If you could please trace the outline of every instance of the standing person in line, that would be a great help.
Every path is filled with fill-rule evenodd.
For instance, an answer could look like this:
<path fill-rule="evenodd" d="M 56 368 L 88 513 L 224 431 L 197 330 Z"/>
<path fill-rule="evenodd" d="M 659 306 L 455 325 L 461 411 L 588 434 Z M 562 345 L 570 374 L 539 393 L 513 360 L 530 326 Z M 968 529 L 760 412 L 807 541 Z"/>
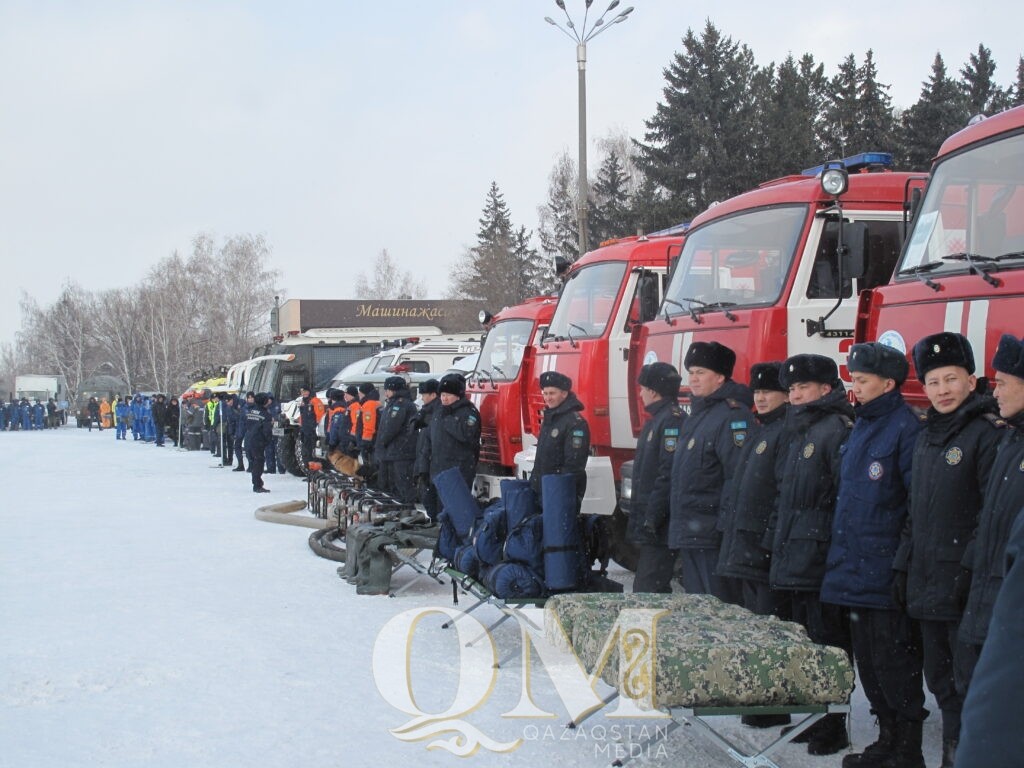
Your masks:
<path fill-rule="evenodd" d="M 942 768 L 953 768 L 959 736 L 964 685 L 956 665 L 961 656 L 956 639 L 970 574 L 960 566 L 969 541 L 974 537 L 983 494 L 1006 422 L 999 417 L 994 399 L 976 392 L 975 361 L 971 343 L 960 333 L 945 332 L 922 338 L 912 349 L 916 373 L 930 402 L 925 428 L 918 437 L 914 452 L 909 514 L 895 559 L 893 599 L 921 627 L 924 676 L 942 712 Z"/>
<path fill-rule="evenodd" d="M 236 425 L 236 429 L 233 448 L 234 453 L 237 458 L 237 464 L 232 471 L 239 472 L 243 472 L 247 471 L 245 467 L 243 459 L 244 449 L 244 440 L 247 429 L 247 415 L 249 409 L 255 407 L 255 394 L 249 391 L 238 405 L 235 415 Z"/>
<path fill-rule="evenodd" d="M 572 390 L 572 381 L 567 375 L 554 371 L 546 371 L 540 374 L 539 383 L 545 406 L 539 431 L 534 464 L 530 477 L 530 484 L 536 496 L 538 504 L 542 504 L 542 477 L 551 474 L 573 474 L 576 479 L 576 506 L 579 513 L 585 493 L 587 481 L 586 466 L 590 445 L 589 425 L 581 413 L 585 408 Z"/>
<path fill-rule="evenodd" d="M 278 453 L 278 438 L 273 435 L 273 431 L 271 428 L 271 436 L 265 450 L 265 466 L 267 474 L 284 474 L 286 470 L 279 460 Z M 271 393 L 266 393 L 269 398 L 266 408 L 271 418 L 272 425 L 277 422 L 281 414 L 280 405 Z"/>
<path fill-rule="evenodd" d="M 116 440 L 126 440 L 126 435 L 131 417 L 131 410 L 127 398 L 123 400 L 118 400 L 115 411 L 116 419 Z"/>
<path fill-rule="evenodd" d="M 445 470 L 457 467 L 468 488 L 473 486 L 479 454 L 481 426 L 479 413 L 475 405 L 465 397 L 465 379 L 461 374 L 451 373 L 443 376 L 438 385 L 441 406 L 434 415 L 430 423 L 426 448 L 428 459 L 429 474 L 432 479 Z"/>
<path fill-rule="evenodd" d="M 97 400 L 94 396 L 89 399 L 87 407 L 88 417 L 88 423 L 89 431 L 92 432 L 92 424 L 96 423 L 100 431 L 103 431 L 103 426 L 100 420 L 100 408 Z"/>
<path fill-rule="evenodd" d="M 377 469 L 374 460 L 374 449 L 379 415 L 380 395 L 375 386 L 370 383 L 363 383 L 357 388 L 361 395 L 359 403 L 359 417 L 355 433 L 363 465 L 367 472 L 375 473 Z"/>
<path fill-rule="evenodd" d="M 838 375 L 838 368 L 831 358 L 815 354 L 802 354 L 788 358 L 779 370 L 780 383 L 788 388 L 790 405 L 785 419 L 786 439 L 776 466 L 778 494 L 776 505 L 765 534 L 765 546 L 771 549 L 769 586 L 778 592 L 782 609 L 790 619 L 803 625 L 812 641 L 841 648 L 852 657 L 848 610 L 841 606 L 821 602 L 820 589 L 825 570 L 840 475 L 841 448 L 852 430 L 854 413 Z M 849 746 L 845 714 L 829 714 L 795 738 L 795 742 L 808 744 L 808 753 L 814 755 L 833 754 Z"/>
<path fill-rule="evenodd" d="M 417 409 L 411 398 L 407 383 L 401 376 L 390 376 L 384 381 L 385 402 L 381 410 L 376 439 L 376 456 L 380 470 L 381 487 L 404 503 L 414 503 L 416 494 L 412 471 L 416 455 L 416 440 L 413 423 L 417 417 Z"/>
<path fill-rule="evenodd" d="M 155 435 L 155 444 L 158 448 L 164 446 L 167 417 L 167 408 L 163 393 L 157 393 L 155 397 L 151 410 L 154 425 Z"/>
<path fill-rule="evenodd" d="M 698 342 L 691 343 L 684 358 L 692 399 L 689 418 L 683 424 L 671 476 L 671 513 L 668 542 L 669 548 L 678 549 L 684 589 L 691 594 L 711 594 L 726 602 L 742 605 L 742 584 L 736 580 L 720 577 L 716 572 L 721 540 L 718 515 L 730 506 L 735 487 L 735 476 L 749 432 L 754 425 L 751 390 L 731 378 L 736 359 L 734 351 L 719 342 Z"/>
<path fill-rule="evenodd" d="M 266 493 L 270 491 L 265 486 L 262 479 L 266 451 L 272 436 L 272 417 L 267 409 L 272 397 L 267 393 L 260 393 L 254 397 L 254 404 L 247 411 L 246 431 L 244 440 L 251 474 L 253 491 L 257 493 Z"/>
<path fill-rule="evenodd" d="M 238 420 L 237 397 L 235 393 L 230 392 L 224 394 L 221 399 L 220 410 L 220 417 L 222 424 L 222 458 L 221 467 L 233 467 L 235 436 L 238 429 Z"/>
<path fill-rule="evenodd" d="M 633 589 L 633 593 L 670 593 L 676 553 L 667 545 L 671 470 L 674 456 L 678 448 L 680 429 L 686 417 L 678 401 L 681 378 L 676 368 L 668 363 L 656 362 L 643 366 L 638 377 L 641 400 L 649 417 L 640 433 L 634 458 L 631 499 L 627 533 L 629 541 L 638 546 L 639 550 Z"/>
<path fill-rule="evenodd" d="M 167 433 L 173 443 L 174 447 L 178 447 L 179 443 L 180 419 L 180 404 L 177 396 L 172 396 L 167 405 L 166 413 Z"/>
<path fill-rule="evenodd" d="M 423 404 L 414 423 L 416 434 L 416 458 L 413 469 L 417 484 L 419 499 L 431 520 L 436 521 L 440 506 L 436 489 L 431 482 L 430 473 L 429 431 L 431 422 L 441 405 L 439 398 L 439 382 L 435 379 L 429 379 L 420 385 L 418 391 Z"/>
<path fill-rule="evenodd" d="M 308 385 L 303 385 L 300 391 L 301 401 L 299 408 L 300 431 L 303 461 L 308 462 L 313 457 L 317 439 L 317 428 L 324 416 L 326 410 L 322 401 Z"/>
<path fill-rule="evenodd" d="M 847 364 L 856 401 L 856 421 L 841 451 L 840 483 L 825 574 L 821 589 L 821 601 L 849 608 L 852 645 L 859 678 L 879 724 L 879 738 L 861 753 L 844 756 L 842 768 L 874 768 L 895 765 L 905 768 L 924 768 L 922 749 L 922 724 L 927 714 L 924 705 L 920 627 L 892 600 L 894 558 L 906 520 L 914 448 L 925 421 L 905 403 L 900 390 L 910 369 L 904 353 L 878 342 L 852 345 Z"/>
<path fill-rule="evenodd" d="M 958 634 L 963 661 L 960 666 L 969 692 L 975 666 L 987 636 L 993 608 L 1004 577 L 1006 546 L 1012 525 L 1024 506 L 1024 341 L 1007 334 L 1001 337 L 992 364 L 994 370 L 994 395 L 999 407 L 1000 416 L 1012 427 L 1004 431 L 991 468 L 975 536 L 964 555 L 963 563 L 970 572 L 970 587 Z"/>

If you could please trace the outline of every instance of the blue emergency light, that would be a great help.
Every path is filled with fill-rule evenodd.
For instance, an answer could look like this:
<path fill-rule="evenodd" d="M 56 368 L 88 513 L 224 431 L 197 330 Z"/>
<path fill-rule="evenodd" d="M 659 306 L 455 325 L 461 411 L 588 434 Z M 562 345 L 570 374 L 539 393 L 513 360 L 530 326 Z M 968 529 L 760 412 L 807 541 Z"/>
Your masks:
<path fill-rule="evenodd" d="M 890 167 L 893 162 L 893 154 L 886 152 L 863 152 L 838 161 L 834 161 L 803 170 L 800 175 L 812 177 L 818 176 L 827 168 L 841 166 L 849 172 L 855 172 L 870 166 L 879 166 Z"/>

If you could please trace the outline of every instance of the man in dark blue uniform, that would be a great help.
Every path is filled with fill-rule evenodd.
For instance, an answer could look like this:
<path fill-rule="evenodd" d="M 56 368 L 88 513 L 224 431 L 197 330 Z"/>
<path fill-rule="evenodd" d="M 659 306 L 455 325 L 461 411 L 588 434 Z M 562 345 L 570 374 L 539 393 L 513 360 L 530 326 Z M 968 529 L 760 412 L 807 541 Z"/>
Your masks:
<path fill-rule="evenodd" d="M 249 467 L 252 478 L 253 491 L 257 493 L 265 493 L 270 491 L 264 486 L 262 477 L 266 451 L 271 442 L 272 434 L 272 418 L 267 408 L 272 399 L 269 393 L 260 393 L 255 396 L 253 405 L 248 408 L 246 418 L 245 448 L 249 462 Z"/>
<path fill-rule="evenodd" d="M 687 351 L 684 360 L 692 396 L 690 415 L 683 424 L 671 474 L 670 520 L 668 546 L 679 551 L 683 587 L 690 594 L 712 594 L 721 599 L 736 604 L 742 604 L 742 587 L 737 580 L 720 578 L 715 572 L 721 539 L 719 512 L 729 506 L 734 485 L 734 476 L 753 423 L 751 390 L 731 378 L 736 358 L 733 350 L 716 342 L 693 342 Z"/>
<path fill-rule="evenodd" d="M 418 389 L 422 404 L 414 425 L 416 432 L 416 458 L 414 463 L 413 472 L 417 482 L 419 499 L 431 520 L 436 520 L 439 510 L 438 494 L 430 479 L 430 467 L 429 434 L 430 424 L 441 405 L 439 398 L 439 382 L 434 378 L 421 383 Z"/>
<path fill-rule="evenodd" d="M 970 589 L 958 636 L 963 645 L 963 670 L 969 690 L 974 667 L 986 639 L 994 605 L 1005 571 L 1005 549 L 1011 528 L 1024 505 L 1024 342 L 1008 334 L 1001 337 L 992 364 L 996 372 L 994 376 L 994 395 L 999 407 L 1001 417 L 1007 420 L 1009 426 L 999 443 L 986 488 L 975 537 L 964 556 L 964 564 L 971 572 Z"/>
<path fill-rule="evenodd" d="M 416 496 L 412 470 L 416 455 L 416 438 L 412 425 L 417 416 L 417 409 L 411 399 L 407 383 L 401 376 L 389 376 L 384 383 L 385 402 L 382 408 L 378 425 L 375 449 L 381 487 L 404 503 L 413 503 Z"/>
<path fill-rule="evenodd" d="M 853 655 L 864 690 L 879 724 L 879 738 L 861 753 L 848 755 L 842 760 L 843 768 L 879 768 L 898 765 L 902 768 L 925 768 L 922 752 L 922 723 L 927 714 L 924 705 L 920 636 L 917 624 L 893 602 L 893 560 L 906 519 L 914 446 L 924 421 L 905 402 L 900 391 L 910 368 L 904 353 L 877 342 L 853 345 L 847 363 L 856 402 L 856 421 L 841 451 L 840 483 L 826 568 L 821 590 L 821 602 L 849 608 Z"/>
<path fill-rule="evenodd" d="M 641 400 L 649 417 L 639 436 L 634 461 L 633 488 L 627 534 L 630 541 L 640 547 L 633 585 L 633 592 L 669 593 L 676 555 L 668 546 L 669 494 L 673 459 L 678 447 L 681 427 L 686 416 L 678 402 L 681 378 L 674 366 L 663 362 L 656 362 L 642 367 L 638 379 Z"/>
<path fill-rule="evenodd" d="M 925 679 L 942 712 L 943 768 L 952 768 L 959 738 L 964 685 L 957 672 L 957 660 L 962 658 L 956 639 L 970 574 L 960 565 L 969 541 L 974 537 L 979 513 L 998 443 L 1006 426 L 991 396 L 976 393 L 975 360 L 970 342 L 959 333 L 942 332 L 923 338 L 912 349 L 916 373 L 931 404 L 926 423 L 915 444 L 909 512 L 895 560 L 894 600 L 920 625 Z"/>
<path fill-rule="evenodd" d="M 589 426 L 580 412 L 585 408 L 572 391 L 572 382 L 569 377 L 555 371 L 544 371 L 538 379 L 545 404 L 530 482 L 539 503 L 542 503 L 542 477 L 551 474 L 574 474 L 576 479 L 577 512 L 581 506 L 587 485 L 586 466 L 590 443 Z"/>
<path fill-rule="evenodd" d="M 771 588 L 779 592 L 782 609 L 790 619 L 803 625 L 814 642 L 840 647 L 852 656 L 848 610 L 838 605 L 822 603 L 819 592 L 824 574 L 840 473 L 841 448 L 853 425 L 853 412 L 833 359 L 821 355 L 802 354 L 789 357 L 780 368 L 780 383 L 789 389 L 790 406 L 786 415 L 787 444 L 780 450 L 777 472 L 778 498 L 765 537 L 766 545 L 772 547 L 769 581 Z M 844 715 L 831 713 L 793 740 L 808 743 L 808 753 L 818 755 L 833 754 L 849 745 Z"/>
<path fill-rule="evenodd" d="M 479 412 L 474 404 L 465 397 L 465 379 L 461 374 L 452 373 L 444 375 L 439 383 L 439 398 L 441 405 L 431 420 L 425 450 L 428 457 L 426 464 L 429 468 L 429 476 L 433 478 L 446 469 L 457 467 L 469 489 L 473 486 L 479 454 L 481 425 Z"/>

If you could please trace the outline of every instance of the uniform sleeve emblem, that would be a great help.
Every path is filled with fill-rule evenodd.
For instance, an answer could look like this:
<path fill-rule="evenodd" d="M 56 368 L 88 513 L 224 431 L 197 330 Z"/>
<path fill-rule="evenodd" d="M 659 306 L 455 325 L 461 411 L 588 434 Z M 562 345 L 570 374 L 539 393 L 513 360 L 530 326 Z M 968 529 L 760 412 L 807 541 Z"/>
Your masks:
<path fill-rule="evenodd" d="M 474 414 L 470 414 L 467 418 L 467 422 L 469 425 L 473 425 L 477 423 L 477 418 Z"/>
<path fill-rule="evenodd" d="M 654 433 L 653 431 L 652 431 L 648 433 L 647 440 L 649 442 L 653 439 Z"/>
<path fill-rule="evenodd" d="M 960 463 L 963 457 L 963 451 L 958 447 L 951 447 L 945 454 L 945 460 L 948 465 L 954 466 Z"/>
<path fill-rule="evenodd" d="M 868 476 L 873 481 L 877 481 L 881 479 L 884 473 L 884 469 L 881 463 L 877 461 L 870 463 L 868 470 Z"/>
<path fill-rule="evenodd" d="M 763 440 L 755 447 L 755 453 L 759 455 L 764 453 L 767 448 L 767 440 Z"/>
<path fill-rule="evenodd" d="M 814 443 L 809 443 L 804 446 L 802 454 L 805 459 L 809 459 L 813 456 L 815 449 Z"/>
<path fill-rule="evenodd" d="M 738 447 L 742 447 L 744 445 L 746 436 L 746 431 L 733 431 L 732 435 L 734 444 Z"/>
<path fill-rule="evenodd" d="M 550 436 L 553 438 L 558 436 L 559 432 L 558 428 L 553 428 L 550 432 Z"/>
<path fill-rule="evenodd" d="M 677 443 L 677 438 L 673 437 L 666 436 L 663 441 L 663 445 L 666 452 L 672 453 L 675 451 Z"/>
<path fill-rule="evenodd" d="M 692 450 L 695 444 L 695 438 L 691 437 L 687 444 L 687 450 Z"/>

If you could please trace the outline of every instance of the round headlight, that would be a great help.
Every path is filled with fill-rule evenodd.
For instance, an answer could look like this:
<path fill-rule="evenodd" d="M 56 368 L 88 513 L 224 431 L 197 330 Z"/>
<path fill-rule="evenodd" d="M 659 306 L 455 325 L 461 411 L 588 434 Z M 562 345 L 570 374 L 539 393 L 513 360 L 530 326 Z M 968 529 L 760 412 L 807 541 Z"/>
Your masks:
<path fill-rule="evenodd" d="M 827 195 L 838 196 L 842 194 L 846 191 L 848 182 L 848 176 L 845 170 L 833 168 L 825 170 L 822 174 L 821 179 L 821 185 L 822 189 Z"/>

